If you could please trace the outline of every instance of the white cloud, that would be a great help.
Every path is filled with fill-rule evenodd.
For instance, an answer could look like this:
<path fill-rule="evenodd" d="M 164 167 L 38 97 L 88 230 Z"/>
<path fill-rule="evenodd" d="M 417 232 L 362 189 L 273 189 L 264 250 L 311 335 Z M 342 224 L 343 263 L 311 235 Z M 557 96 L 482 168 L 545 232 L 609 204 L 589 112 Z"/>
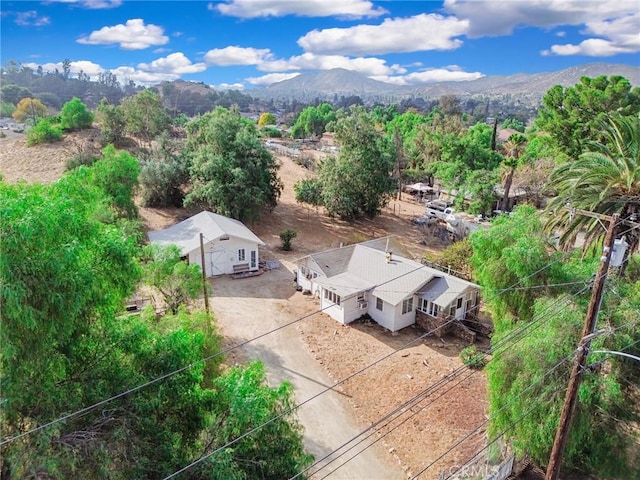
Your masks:
<path fill-rule="evenodd" d="M 63 3 L 72 4 L 83 8 L 92 9 L 106 9 L 118 7 L 122 4 L 122 0 L 50 0 L 44 3 Z"/>
<path fill-rule="evenodd" d="M 70 72 L 72 76 L 82 72 L 87 75 L 93 80 L 96 80 L 99 74 L 106 70 L 94 62 L 82 60 L 83 61 L 74 61 L 70 62 Z M 63 62 L 58 62 L 56 63 L 47 63 L 43 64 L 33 63 L 24 63 L 23 65 L 34 70 L 38 70 L 38 67 L 42 67 L 44 73 L 55 73 L 56 68 L 60 74 L 63 72 Z"/>
<path fill-rule="evenodd" d="M 561 56 L 578 55 L 602 57 L 628 53 L 634 53 L 640 51 L 640 14 L 634 14 L 615 19 L 586 23 L 586 28 L 582 33 L 586 35 L 593 35 L 604 38 L 589 38 L 577 44 L 552 45 L 550 49 L 542 51 L 542 55 L 557 55 Z"/>
<path fill-rule="evenodd" d="M 135 50 L 144 49 L 156 45 L 164 45 L 170 40 L 164 34 L 163 28 L 155 25 L 145 25 L 143 19 L 130 19 L 124 24 L 120 24 L 109 27 L 106 26 L 93 32 L 87 37 L 81 37 L 77 41 L 82 44 L 98 45 L 119 44 L 121 48 L 128 50 Z"/>
<path fill-rule="evenodd" d="M 443 68 L 439 68 L 427 69 L 419 72 L 415 72 L 402 76 L 372 76 L 373 79 L 398 85 L 419 85 L 427 83 L 432 83 L 448 81 L 464 81 L 475 80 L 484 76 L 484 74 L 477 72 L 464 72 L 457 66 L 450 66 Z"/>
<path fill-rule="evenodd" d="M 240 18 L 273 17 L 279 17 L 289 15 L 293 15 L 309 17 L 322 17 L 333 16 L 351 18 L 376 17 L 385 14 L 386 10 L 380 7 L 375 7 L 371 1 L 365 0 L 303 0 L 299 1 L 289 0 L 228 0 L 227 2 L 217 3 L 212 3 L 208 5 L 209 10 L 215 10 L 223 14 Z"/>
<path fill-rule="evenodd" d="M 533 0 L 521 1 L 467 0 L 445 0 L 444 5 L 445 11 L 452 13 L 462 19 L 470 19 L 469 37 L 496 36 L 511 34 L 516 26 L 522 25 L 548 28 L 561 25 L 579 25 L 591 22 L 621 17 L 638 11 L 638 0 L 599 0 L 595 1 L 575 0 Z"/>
<path fill-rule="evenodd" d="M 241 83 L 236 83 L 230 84 L 226 83 L 222 83 L 218 85 L 211 85 L 214 89 L 221 90 L 244 90 L 245 86 Z"/>
<path fill-rule="evenodd" d="M 257 66 L 258 70 L 263 71 L 274 72 L 286 70 L 327 70 L 335 68 L 342 68 L 359 72 L 367 76 L 376 75 L 386 75 L 394 73 L 403 73 L 407 70 L 397 65 L 388 66 L 384 59 L 372 57 L 363 58 L 365 57 L 350 58 L 345 56 L 333 55 L 316 55 L 312 53 L 305 53 L 298 56 L 292 56 L 288 60 L 280 59 L 282 60 L 265 61 Z"/>
<path fill-rule="evenodd" d="M 126 66 L 122 66 L 109 70 L 114 74 L 115 74 L 121 84 L 125 85 L 132 81 L 140 85 L 153 85 L 165 81 L 172 81 L 178 79 L 179 75 L 172 73 L 167 73 L 149 72 L 138 70 L 132 67 Z"/>
<path fill-rule="evenodd" d="M 250 47 L 229 46 L 221 49 L 214 49 L 210 50 L 205 54 L 204 59 L 209 65 L 225 66 L 242 65 L 257 65 L 269 59 L 272 55 L 269 49 L 258 49 Z"/>
<path fill-rule="evenodd" d="M 138 66 L 139 69 L 144 71 L 158 73 L 170 73 L 179 75 L 186 74 L 199 73 L 206 70 L 206 64 L 202 63 L 192 63 L 181 51 L 155 60 L 150 63 L 140 63 Z"/>
<path fill-rule="evenodd" d="M 300 73 L 273 73 L 258 77 L 251 77 L 246 79 L 247 82 L 253 85 L 264 86 L 272 84 L 278 82 L 290 79 L 300 75 Z"/>
<path fill-rule="evenodd" d="M 452 16 L 447 17 L 436 14 L 420 14 L 415 16 L 406 18 L 386 19 L 379 25 L 360 25 L 348 28 L 333 28 L 321 30 L 314 30 L 299 39 L 298 43 L 305 51 L 320 54 L 365 55 L 436 50 L 451 50 L 462 46 L 462 41 L 454 38 L 466 33 L 469 26 L 468 20 L 461 20 Z"/>
<path fill-rule="evenodd" d="M 31 11 L 15 12 L 15 24 L 22 26 L 37 26 L 35 27 L 44 26 L 50 24 L 50 18 L 47 16 L 39 16 L 36 10 L 29 10 Z"/>

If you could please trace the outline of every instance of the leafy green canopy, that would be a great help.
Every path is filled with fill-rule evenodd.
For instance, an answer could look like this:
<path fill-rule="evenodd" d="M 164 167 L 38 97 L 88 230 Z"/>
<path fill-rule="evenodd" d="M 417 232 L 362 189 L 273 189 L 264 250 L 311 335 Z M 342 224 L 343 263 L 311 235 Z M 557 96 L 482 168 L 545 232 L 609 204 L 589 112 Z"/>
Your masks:
<path fill-rule="evenodd" d="M 93 114 L 89 111 L 84 103 L 79 98 L 75 97 L 63 105 L 60 115 L 60 120 L 62 128 L 66 130 L 73 130 L 86 129 L 91 127 L 94 118 Z"/>
<path fill-rule="evenodd" d="M 219 352 L 219 339 L 212 326 L 212 317 L 202 313 L 188 314 L 182 310 L 157 320 L 154 312 L 140 316 L 118 316 L 141 275 L 136 260 L 136 238 L 117 225 L 100 222 L 113 198 L 90 181 L 93 167 L 73 170 L 54 185 L 10 185 L 0 182 L 0 215 L 3 251 L 0 263 L 2 314 L 0 401 L 0 427 L 8 438 L 189 365 L 194 366 L 138 391 L 2 446 L 3 467 L 18 479 L 36 475 L 54 479 L 77 478 L 108 479 L 163 478 L 279 413 L 283 417 L 211 458 L 202 467 L 191 472 L 191 478 L 289 478 L 311 462 L 302 445 L 301 425 L 287 412 L 292 400 L 291 388 L 287 383 L 275 389 L 268 388 L 259 364 L 220 374 L 221 356 L 206 364 L 199 360 Z"/>
<path fill-rule="evenodd" d="M 266 207 L 274 208 L 282 190 L 282 184 L 277 175 L 278 165 L 273 157 L 262 144 L 253 124 L 243 120 L 238 112 L 219 107 L 214 111 L 206 114 L 188 125 L 188 151 L 192 158 L 191 173 L 192 189 L 185 199 L 185 205 L 202 205 L 220 214 L 243 221 L 257 219 Z"/>
<path fill-rule="evenodd" d="M 605 141 L 601 143 L 593 142 L 589 144 L 588 149 L 577 160 L 558 165 L 551 175 L 549 186 L 558 193 L 548 204 L 547 210 L 552 213 L 546 225 L 547 230 L 560 229 L 562 233 L 561 242 L 564 246 L 572 247 L 579 232 L 584 231 L 586 235 L 586 247 L 592 246 L 601 240 L 605 232 L 598 219 L 582 215 L 572 215 L 566 205 L 607 215 L 619 213 L 621 221 L 616 229 L 616 236 L 626 235 L 629 252 L 634 252 L 640 242 L 640 230 L 631 228 L 624 220 L 640 220 L 640 114 L 625 117 L 615 114 L 601 124 L 602 135 Z"/>
<path fill-rule="evenodd" d="M 485 299 L 492 313 L 495 330 L 491 345 L 500 346 L 488 365 L 490 413 L 490 434 L 494 436 L 504 431 L 518 454 L 528 454 L 539 464 L 546 464 L 552 446 L 567 385 L 572 357 L 579 340 L 589 298 L 588 280 L 597 267 L 598 257 L 582 259 L 576 255 L 562 260 L 547 242 L 535 209 L 526 207 L 516 207 L 513 214 L 499 216 L 489 229 L 475 232 L 470 238 L 473 253 L 471 260 L 477 280 L 483 288 Z M 607 477 L 632 478 L 638 477 L 640 465 L 633 464 L 632 439 L 622 422 L 638 421 L 638 412 L 628 408 L 638 396 L 639 371 L 631 361 L 607 359 L 595 372 L 585 372 L 579 393 L 579 404 L 564 459 L 567 467 Z M 611 328 L 612 334 L 596 338 L 591 350 L 622 350 L 637 355 L 640 351 L 640 282 L 608 278 L 610 288 L 605 296 L 599 318 L 599 326 Z M 523 335 L 512 337 L 525 320 L 535 322 Z M 604 359 L 593 354 L 590 364 Z"/>
<path fill-rule="evenodd" d="M 383 134 L 376 129 L 372 117 L 361 107 L 354 107 L 349 114 L 341 110 L 334 124 L 336 139 L 342 146 L 338 157 L 328 157 L 320 164 L 318 180 L 320 187 L 322 202 L 330 216 L 338 216 L 343 219 L 354 219 L 364 215 L 374 217 L 387 202 L 394 187 L 390 174 L 393 167 L 393 146 Z"/>
<path fill-rule="evenodd" d="M 632 87 L 628 79 L 620 76 L 607 77 L 603 75 L 595 78 L 582 77 L 579 83 L 572 87 L 563 87 L 558 85 L 550 89 L 543 97 L 543 105 L 536 120 L 536 127 L 550 134 L 559 150 L 570 159 L 577 159 L 584 151 L 589 142 L 602 140 L 601 133 L 601 125 L 608 115 L 616 112 L 624 116 L 638 114 L 640 110 L 640 87 Z"/>

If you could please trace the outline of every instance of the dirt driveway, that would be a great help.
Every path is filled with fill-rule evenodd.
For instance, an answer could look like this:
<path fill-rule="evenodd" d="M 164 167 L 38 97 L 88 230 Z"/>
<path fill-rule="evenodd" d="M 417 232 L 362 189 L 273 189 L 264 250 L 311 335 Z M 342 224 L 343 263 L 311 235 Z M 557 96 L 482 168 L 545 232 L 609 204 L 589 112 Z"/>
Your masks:
<path fill-rule="evenodd" d="M 269 381 L 273 385 L 285 380 L 293 384 L 297 404 L 304 403 L 296 412 L 305 428 L 305 446 L 319 460 L 340 445 L 355 436 L 362 428 L 354 423 L 345 394 L 326 389 L 335 384 L 300 339 L 299 332 L 309 318 L 305 318 L 229 353 L 228 363 L 243 362 L 248 359 L 258 359 L 266 363 Z M 234 345 L 273 330 L 306 315 L 317 316 L 317 305 L 309 298 L 295 291 L 291 263 L 285 262 L 280 269 L 268 271 L 261 276 L 236 280 L 226 277 L 212 279 L 213 295 L 211 303 L 226 345 Z M 331 479 L 357 479 L 384 480 L 405 478 L 402 469 L 389 458 L 380 446 L 364 453 L 331 474 Z M 338 466 L 339 461 L 331 464 L 331 471 Z"/>

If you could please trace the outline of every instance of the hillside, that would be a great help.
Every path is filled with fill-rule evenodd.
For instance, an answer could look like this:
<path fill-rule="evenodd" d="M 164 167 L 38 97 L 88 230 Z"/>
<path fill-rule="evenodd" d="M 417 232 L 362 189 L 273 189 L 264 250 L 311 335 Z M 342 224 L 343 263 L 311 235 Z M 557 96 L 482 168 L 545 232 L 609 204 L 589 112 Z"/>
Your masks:
<path fill-rule="evenodd" d="M 595 77 L 601 75 L 620 75 L 628 78 L 633 85 L 640 86 L 640 68 L 620 64 L 590 63 L 554 72 L 546 72 L 530 74 L 523 73 L 505 76 L 486 76 L 472 81 L 440 82 L 414 86 L 400 86 L 371 79 L 359 73 L 342 69 L 335 69 L 314 74 L 303 74 L 288 80 L 276 83 L 265 88 L 248 91 L 254 97 L 266 100 L 296 99 L 302 101 L 318 97 L 331 100 L 335 95 L 358 95 L 365 101 L 377 101 L 383 99 L 396 102 L 410 97 L 421 97 L 427 99 L 436 99 L 444 95 L 455 95 L 462 98 L 483 95 L 494 97 L 515 97 L 530 104 L 537 104 L 547 90 L 556 85 L 570 86 L 576 84 L 582 76 Z"/>

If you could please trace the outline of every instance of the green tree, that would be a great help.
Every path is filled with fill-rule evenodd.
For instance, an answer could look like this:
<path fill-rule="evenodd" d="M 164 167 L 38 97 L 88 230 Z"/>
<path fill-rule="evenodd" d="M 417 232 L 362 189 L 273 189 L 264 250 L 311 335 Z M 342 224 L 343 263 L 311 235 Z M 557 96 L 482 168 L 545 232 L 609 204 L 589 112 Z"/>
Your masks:
<path fill-rule="evenodd" d="M 46 106 L 42 104 L 40 100 L 32 98 L 23 98 L 18 103 L 15 110 L 11 116 L 18 122 L 23 122 L 30 118 L 34 126 L 38 119 L 44 117 L 47 112 Z"/>
<path fill-rule="evenodd" d="M 364 215 L 374 217 L 388 201 L 394 189 L 394 183 L 390 175 L 394 165 L 393 146 L 383 134 L 377 130 L 370 115 L 361 107 L 355 107 L 349 115 L 340 110 L 334 125 L 336 139 L 342 146 L 338 157 L 328 157 L 320 164 L 318 181 L 321 187 L 322 203 L 330 215 L 346 219 L 353 219 Z"/>
<path fill-rule="evenodd" d="M 292 248 L 291 243 L 292 239 L 296 237 L 298 233 L 294 230 L 289 229 L 284 231 L 283 231 L 279 234 L 282 244 L 282 250 L 286 251 L 290 251 Z"/>
<path fill-rule="evenodd" d="M 64 104 L 60 114 L 61 127 L 66 130 L 77 130 L 91 128 L 94 118 L 93 114 L 89 111 L 84 103 L 79 98 L 75 97 Z"/>
<path fill-rule="evenodd" d="M 319 181 L 315 178 L 312 179 L 304 179 L 297 181 L 294 185 L 295 200 L 299 203 L 304 203 L 315 206 L 322 206 L 322 189 Z"/>
<path fill-rule="evenodd" d="M 254 433 L 217 454 L 209 456 L 195 474 L 201 476 L 214 474 L 216 479 L 227 479 L 240 480 L 246 478 L 274 479 L 289 478 L 304 470 L 314 459 L 305 452 L 302 443 L 302 427 L 292 415 L 293 403 L 292 386 L 285 382 L 277 388 L 269 388 L 266 384 L 264 368 L 261 363 L 253 363 L 243 368 L 234 367 L 226 374 L 216 380 L 217 394 L 213 406 L 214 420 L 205 442 L 206 448 L 203 456 L 234 439 L 242 432 L 247 432 L 268 421 L 269 423 Z"/>
<path fill-rule="evenodd" d="M 101 125 L 102 139 L 104 145 L 111 144 L 119 146 L 123 143 L 125 128 L 125 118 L 123 110 L 119 107 L 109 103 L 106 98 L 103 98 L 97 108 L 97 117 Z"/>
<path fill-rule="evenodd" d="M 187 183 L 189 176 L 188 158 L 184 150 L 183 142 L 173 139 L 164 131 L 156 140 L 148 155 L 142 155 L 141 160 L 141 169 L 139 179 L 141 187 L 142 205 L 153 207 L 181 207 L 184 199 L 183 186 Z"/>
<path fill-rule="evenodd" d="M 292 127 L 291 134 L 293 138 L 306 138 L 315 136 L 318 137 L 323 134 L 328 124 L 336 119 L 336 114 L 332 105 L 327 103 L 322 103 L 316 107 L 310 106 L 305 108 L 299 115 L 296 121 Z"/>
<path fill-rule="evenodd" d="M 628 79 L 620 76 L 600 76 L 595 78 L 582 77 L 579 83 L 572 87 L 563 87 L 558 85 L 549 90 L 543 97 L 543 103 L 535 123 L 538 128 L 548 133 L 552 137 L 559 149 L 567 158 L 576 159 L 584 152 L 589 142 L 602 139 L 601 125 L 608 114 L 617 113 L 624 116 L 640 113 L 640 87 L 632 87 Z"/>
<path fill-rule="evenodd" d="M 544 288 L 534 290 L 508 289 L 515 284 L 522 287 L 534 285 L 544 285 L 554 278 L 558 278 L 557 263 L 552 263 L 556 254 L 550 253 L 550 242 L 543 230 L 541 223 L 534 208 L 529 206 L 517 206 L 511 215 L 500 215 L 492 223 L 490 228 L 478 230 L 471 235 L 469 240 L 473 249 L 471 260 L 475 277 L 482 287 L 485 298 L 491 299 L 490 305 L 495 314 L 494 322 L 529 321 L 532 317 L 534 300 L 544 293 Z M 544 268 L 550 263 L 552 267 Z"/>
<path fill-rule="evenodd" d="M 268 388 L 261 365 L 233 369 L 222 376 L 218 368 L 222 355 L 202 363 L 219 351 L 219 337 L 212 328 L 212 317 L 200 312 L 189 314 L 182 310 L 157 320 L 153 311 L 137 315 L 122 315 L 124 300 L 132 293 L 140 275 L 135 238 L 117 225 L 100 222 L 110 198 L 87 178 L 91 168 L 80 168 L 68 173 L 52 185 L 8 185 L 0 181 L 0 226 L 3 233 L 3 254 L 0 258 L 2 313 L 2 334 L 0 338 L 2 377 L 0 426 L 7 439 L 154 379 L 162 380 L 100 407 L 88 410 L 1 446 L 2 467 L 17 479 L 35 475 L 54 479 L 75 478 L 163 478 L 276 415 L 280 417 L 192 471 L 192 478 L 287 478 L 304 469 L 313 459 L 304 452 L 300 425 L 292 416 L 292 392 L 289 384 Z"/>
<path fill-rule="evenodd" d="M 537 300 L 534 307 L 534 316 L 537 320 L 535 334 L 526 334 L 517 342 L 493 357 L 488 366 L 489 394 L 490 436 L 506 430 L 506 438 L 519 455 L 527 454 L 538 464 L 546 466 L 554 439 L 571 368 L 571 359 L 581 336 L 586 310 L 587 296 L 565 295 L 557 298 L 545 297 Z M 602 358 L 596 354 L 591 357 L 594 372 L 584 372 L 577 405 L 563 458 L 564 470 L 576 470 L 585 475 L 595 475 L 599 478 L 637 478 L 640 472 L 632 447 L 634 440 L 632 432 L 624 426 L 638 421 L 639 414 L 629 407 L 638 391 L 638 369 L 628 362 Z M 624 307 L 617 298 L 603 304 L 599 321 L 601 325 L 608 325 L 617 334 L 596 338 L 592 344 L 592 350 L 613 350 L 638 355 L 639 322 L 637 313 L 627 316 L 632 305 L 638 306 L 638 285 L 616 285 L 628 296 Z M 497 343 L 513 334 L 512 328 L 494 332 L 492 342 Z"/>
<path fill-rule="evenodd" d="M 548 230 L 561 229 L 562 233 L 560 240 L 561 244 L 570 247 L 574 245 L 576 237 L 580 231 L 586 232 L 586 247 L 602 238 L 605 232 L 597 219 L 581 215 L 574 215 L 565 207 L 569 203 L 574 207 L 608 215 L 619 212 L 621 221 L 616 230 L 617 235 L 625 235 L 629 244 L 628 255 L 634 252 L 639 247 L 640 231 L 629 227 L 623 220 L 639 219 L 640 213 L 640 114 L 626 117 L 615 115 L 600 125 L 606 140 L 602 143 L 594 142 L 589 145 L 589 149 L 577 160 L 559 165 L 552 174 L 548 185 L 558 193 L 549 203 L 547 209 L 554 213 L 545 225 Z"/>
<path fill-rule="evenodd" d="M 187 307 L 190 301 L 198 297 L 202 291 L 202 272 L 200 266 L 196 264 L 190 264 L 182 260 L 179 248 L 174 245 L 165 246 L 159 245 L 150 245 L 146 251 L 148 259 L 144 267 L 144 275 L 147 283 L 157 289 L 162 295 L 170 313 L 177 314 L 180 307 Z"/>
<path fill-rule="evenodd" d="M 261 143 L 254 125 L 243 120 L 238 112 L 219 107 L 214 111 L 204 115 L 188 125 L 188 151 L 191 156 L 190 178 L 193 187 L 185 199 L 185 205 L 201 204 L 220 214 L 244 221 L 257 219 L 266 206 L 272 208 L 276 205 L 283 185 L 277 176 L 278 165 L 273 157 Z"/>
<path fill-rule="evenodd" d="M 170 118 L 164 107 L 160 98 L 153 90 L 143 90 L 130 97 L 123 99 L 121 103 L 121 108 L 124 116 L 125 126 L 125 130 L 128 134 L 139 137 L 144 141 L 146 145 L 150 145 L 151 141 L 163 131 L 168 128 L 171 122 Z"/>
<path fill-rule="evenodd" d="M 2 98 L 2 102 L 7 102 L 16 105 L 24 98 L 31 98 L 34 96 L 29 89 L 13 84 L 9 83 L 3 85 L 0 90 Z"/>
<path fill-rule="evenodd" d="M 59 124 L 56 124 L 52 118 L 40 118 L 34 126 L 27 131 L 27 145 L 31 146 L 44 143 L 53 143 L 62 140 L 62 129 Z"/>
<path fill-rule="evenodd" d="M 260 116 L 257 122 L 258 126 L 274 125 L 277 123 L 276 116 L 271 113 L 267 112 L 263 112 Z"/>
<path fill-rule="evenodd" d="M 130 219 L 137 217 L 137 208 L 134 201 L 134 193 L 138 183 L 138 176 L 140 172 L 140 167 L 137 160 L 128 152 L 123 150 L 117 151 L 111 144 L 103 149 L 103 158 L 95 162 L 89 170 L 91 181 L 105 192 L 117 214 Z"/>
<path fill-rule="evenodd" d="M 504 212 L 509 212 L 510 210 L 509 196 L 515 172 L 519 164 L 519 159 L 525 148 L 527 140 L 525 136 L 520 134 L 512 134 L 502 146 L 502 149 L 505 155 L 505 159 L 503 162 L 505 169 L 503 175 L 503 189 L 504 191 L 501 203 L 501 210 Z"/>

